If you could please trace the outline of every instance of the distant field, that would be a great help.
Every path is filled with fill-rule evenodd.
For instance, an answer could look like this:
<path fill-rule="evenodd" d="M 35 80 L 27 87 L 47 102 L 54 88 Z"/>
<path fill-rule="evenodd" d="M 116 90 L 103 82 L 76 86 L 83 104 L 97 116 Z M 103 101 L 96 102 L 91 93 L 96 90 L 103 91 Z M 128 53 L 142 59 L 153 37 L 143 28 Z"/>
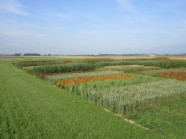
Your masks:
<path fill-rule="evenodd" d="M 185 60 L 186 59 L 186 55 L 182 56 L 168 56 L 169 58 L 174 59 L 184 59 Z"/>
<path fill-rule="evenodd" d="M 185 112 L 186 84 L 185 80 L 186 66 L 186 60 L 180 59 L 171 59 L 167 57 L 79 57 L 62 56 L 58 57 L 0 57 L 0 89 L 1 93 L 0 100 L 0 132 L 0 138 L 124 138 L 176 138 L 178 139 L 186 137 L 182 132 L 186 129 L 186 125 L 181 123 L 186 121 Z M 173 112 L 169 115 L 174 115 L 176 107 L 180 107 L 173 119 L 167 115 L 167 111 L 173 109 Z M 173 123 L 177 119 L 180 123 Z"/>

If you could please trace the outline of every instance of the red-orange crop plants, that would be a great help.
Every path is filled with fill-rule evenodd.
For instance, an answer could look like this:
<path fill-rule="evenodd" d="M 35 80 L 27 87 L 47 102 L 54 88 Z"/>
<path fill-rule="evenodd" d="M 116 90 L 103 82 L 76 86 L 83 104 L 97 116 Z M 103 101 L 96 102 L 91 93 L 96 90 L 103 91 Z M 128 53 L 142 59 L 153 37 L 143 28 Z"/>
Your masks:
<path fill-rule="evenodd" d="M 70 87 L 70 85 L 75 85 L 86 84 L 92 82 L 100 81 L 109 80 L 113 80 L 126 79 L 135 78 L 136 76 L 137 75 L 127 74 L 117 74 L 113 75 L 109 75 L 97 76 L 87 77 L 81 78 L 67 79 L 59 80 L 57 83 L 57 87 L 67 89 L 67 91 Z"/>
<path fill-rule="evenodd" d="M 160 76 L 163 78 L 171 78 L 183 81 L 186 81 L 186 72 L 178 72 L 174 71 L 176 72 L 166 72 L 161 74 Z"/>

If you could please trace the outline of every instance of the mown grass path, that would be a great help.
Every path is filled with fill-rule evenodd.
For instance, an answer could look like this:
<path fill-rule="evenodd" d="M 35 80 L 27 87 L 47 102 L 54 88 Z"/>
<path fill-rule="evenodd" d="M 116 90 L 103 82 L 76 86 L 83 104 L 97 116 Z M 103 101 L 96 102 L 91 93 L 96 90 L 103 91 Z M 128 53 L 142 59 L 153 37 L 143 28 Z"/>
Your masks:
<path fill-rule="evenodd" d="M 108 113 L 98 106 L 90 103 L 82 97 L 74 95 L 57 88 L 53 86 L 47 82 L 39 79 L 34 76 L 28 74 L 24 71 L 16 68 L 9 62 L 1 62 L 0 67 L 0 138 L 59 138 L 101 138 L 99 139 L 108 138 L 118 139 L 121 138 L 156 138 L 159 136 L 154 134 L 152 131 L 147 131 L 136 126 L 123 121 L 122 118 L 114 116 L 112 113 Z"/>

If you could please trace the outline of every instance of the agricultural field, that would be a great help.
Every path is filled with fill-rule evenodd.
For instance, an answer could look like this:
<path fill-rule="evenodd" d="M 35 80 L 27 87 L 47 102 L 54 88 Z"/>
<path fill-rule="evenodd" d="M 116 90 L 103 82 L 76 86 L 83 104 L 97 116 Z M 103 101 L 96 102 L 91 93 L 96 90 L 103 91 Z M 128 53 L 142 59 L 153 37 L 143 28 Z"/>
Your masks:
<path fill-rule="evenodd" d="M 182 59 L 173 59 L 166 57 L 149 58 L 145 57 L 117 59 L 111 57 L 67 58 L 57 58 L 29 57 L 31 58 L 10 59 L 6 60 L 3 58 L 0 63 L 1 69 L 1 96 L 0 101 L 1 107 L 0 122 L 3 126 L 0 127 L 0 138 L 19 138 L 23 137 L 28 138 L 49 138 L 53 137 L 60 138 L 128 138 L 186 138 L 186 134 L 182 132 L 186 129 L 186 81 L 186 60 Z M 168 110 L 170 115 L 166 115 Z M 173 122 L 177 120 L 180 122 Z"/>
<path fill-rule="evenodd" d="M 108 71 L 93 71 L 87 72 L 71 73 L 66 73 L 60 74 L 54 75 L 56 74 L 52 75 L 45 75 L 44 79 L 47 80 L 51 81 L 51 83 L 55 83 L 54 84 L 61 79 L 69 79 L 78 78 L 87 77 L 94 76 L 109 75 L 120 74 L 124 72 L 116 71 L 106 70 Z"/>

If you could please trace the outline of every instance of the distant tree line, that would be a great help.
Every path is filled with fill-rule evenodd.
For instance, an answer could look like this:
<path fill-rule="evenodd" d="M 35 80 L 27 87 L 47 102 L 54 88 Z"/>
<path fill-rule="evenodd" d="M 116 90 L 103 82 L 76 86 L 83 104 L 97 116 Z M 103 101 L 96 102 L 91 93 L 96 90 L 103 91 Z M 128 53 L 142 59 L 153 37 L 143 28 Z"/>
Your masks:
<path fill-rule="evenodd" d="M 101 54 L 88 54 L 72 55 L 56 54 L 45 54 L 42 56 L 146 56 L 150 54 L 103 54 L 99 53 Z M 13 54 L 0 54 L 0 56 L 41 56 L 41 54 L 37 53 L 23 53 L 25 54 L 19 53 L 15 53 Z M 186 53 L 181 53 L 183 54 L 155 54 L 153 55 L 160 56 L 186 56 Z M 150 56 L 152 56 L 151 54 Z"/>
<path fill-rule="evenodd" d="M 24 56 L 42 56 L 38 53 L 25 53 Z"/>
<path fill-rule="evenodd" d="M 21 53 L 15 53 L 14 56 L 42 56 L 38 53 L 26 53 L 22 55 Z"/>
<path fill-rule="evenodd" d="M 100 54 L 97 56 L 145 56 L 147 54 Z"/>

